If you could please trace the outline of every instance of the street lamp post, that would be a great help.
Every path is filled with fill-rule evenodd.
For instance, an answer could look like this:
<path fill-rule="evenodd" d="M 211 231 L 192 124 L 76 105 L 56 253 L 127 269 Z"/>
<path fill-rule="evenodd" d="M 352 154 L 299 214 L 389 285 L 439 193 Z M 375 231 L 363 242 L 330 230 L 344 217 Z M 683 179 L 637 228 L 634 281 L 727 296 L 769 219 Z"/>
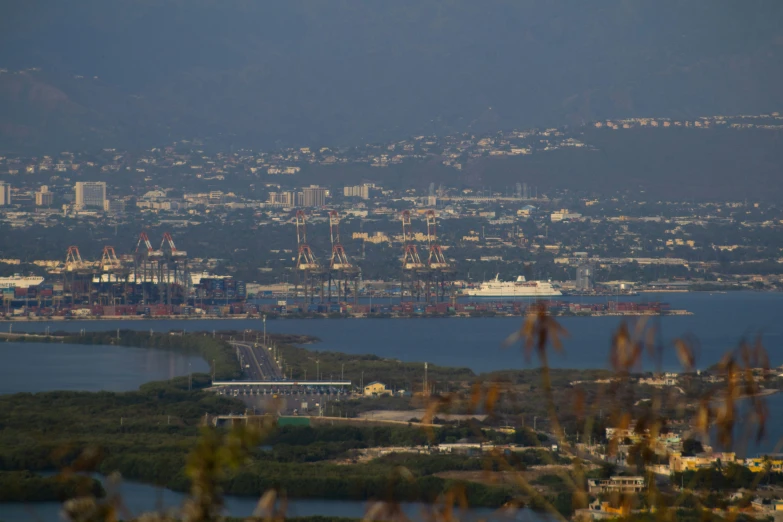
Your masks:
<path fill-rule="evenodd" d="M 263 335 L 264 345 L 266 348 L 266 314 L 264 314 L 263 317 L 263 328 L 264 332 Z"/>

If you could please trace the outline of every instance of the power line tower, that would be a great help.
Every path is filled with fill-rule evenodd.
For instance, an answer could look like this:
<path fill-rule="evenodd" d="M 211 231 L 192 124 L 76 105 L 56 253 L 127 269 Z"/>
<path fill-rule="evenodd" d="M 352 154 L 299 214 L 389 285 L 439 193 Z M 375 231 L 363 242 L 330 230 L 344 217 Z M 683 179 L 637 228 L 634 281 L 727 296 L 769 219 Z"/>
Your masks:
<path fill-rule="evenodd" d="M 350 262 L 340 239 L 339 225 L 340 219 L 338 212 L 332 210 L 329 214 L 330 232 L 330 236 L 332 247 L 332 253 L 330 261 L 328 289 L 329 299 L 331 302 L 331 291 L 333 278 L 337 283 L 338 300 L 345 299 L 348 292 L 348 279 L 353 280 L 353 294 L 355 305 L 357 300 L 358 290 L 358 279 L 359 269 Z"/>
<path fill-rule="evenodd" d="M 296 272 L 302 279 L 304 291 L 304 297 L 305 303 L 312 300 L 314 296 L 314 280 L 319 278 L 321 273 L 321 267 L 307 242 L 306 219 L 305 213 L 301 210 L 297 210 L 295 219 L 298 249 L 296 265 Z"/>
<path fill-rule="evenodd" d="M 437 239 L 437 221 L 435 212 L 430 210 L 426 213 L 427 227 L 427 236 L 429 247 L 429 254 L 427 262 L 428 274 L 426 293 L 426 298 L 429 303 L 431 296 L 431 284 L 435 283 L 435 297 L 443 300 L 445 295 L 446 281 L 451 279 L 455 271 L 451 265 L 446 261 L 442 248 Z"/>
<path fill-rule="evenodd" d="M 408 210 L 404 210 L 401 215 L 404 251 L 402 259 L 401 296 L 401 301 L 403 301 L 405 292 L 406 282 L 408 283 L 411 297 L 419 293 L 419 274 L 426 269 L 425 265 L 421 261 L 417 248 L 413 241 L 410 212 Z"/>

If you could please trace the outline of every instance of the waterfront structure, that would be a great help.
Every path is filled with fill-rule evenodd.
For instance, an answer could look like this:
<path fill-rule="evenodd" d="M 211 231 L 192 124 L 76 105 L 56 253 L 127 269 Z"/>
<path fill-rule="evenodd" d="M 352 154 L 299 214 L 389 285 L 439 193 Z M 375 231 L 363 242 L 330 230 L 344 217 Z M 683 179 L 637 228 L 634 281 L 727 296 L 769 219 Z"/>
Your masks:
<path fill-rule="evenodd" d="M 75 187 L 75 204 L 77 208 L 96 207 L 103 209 L 106 201 L 106 182 L 76 182 Z"/>

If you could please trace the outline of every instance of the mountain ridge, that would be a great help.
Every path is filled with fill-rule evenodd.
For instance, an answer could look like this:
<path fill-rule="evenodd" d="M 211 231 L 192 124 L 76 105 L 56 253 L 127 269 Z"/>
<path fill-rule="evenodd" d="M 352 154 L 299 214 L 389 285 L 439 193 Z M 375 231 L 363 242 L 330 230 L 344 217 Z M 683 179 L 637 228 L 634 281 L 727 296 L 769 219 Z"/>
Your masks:
<path fill-rule="evenodd" d="M 419 134 L 443 134 L 517 127 L 573 125 L 596 119 L 645 115 L 684 117 L 706 114 L 765 112 L 783 106 L 783 94 L 775 86 L 783 82 L 782 5 L 766 0 L 747 8 L 731 2 L 698 0 L 686 4 L 669 0 L 654 3 L 613 1 L 601 4 L 492 1 L 478 4 L 464 0 L 323 5 L 302 0 L 224 3 L 207 0 L 130 0 L 119 5 L 83 0 L 64 5 L 54 0 L 32 0 L 9 11 L 0 24 L 0 66 L 10 70 L 39 67 L 34 79 L 46 88 L 61 91 L 75 104 L 50 107 L 31 99 L 12 104 L 0 74 L 0 149 L 50 150 L 58 146 L 125 146 L 196 136 L 219 140 L 225 145 L 261 147 L 311 144 L 351 145 Z"/>

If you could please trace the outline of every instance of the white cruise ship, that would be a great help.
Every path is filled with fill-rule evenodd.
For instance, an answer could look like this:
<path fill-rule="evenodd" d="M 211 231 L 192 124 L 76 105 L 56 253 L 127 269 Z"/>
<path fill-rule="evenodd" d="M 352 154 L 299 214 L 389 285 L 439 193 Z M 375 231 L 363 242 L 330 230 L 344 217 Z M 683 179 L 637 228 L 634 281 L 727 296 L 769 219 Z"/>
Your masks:
<path fill-rule="evenodd" d="M 22 276 L 17 274 L 10 277 L 0 277 L 0 289 L 7 288 L 26 288 L 39 285 L 44 281 L 44 277 L 36 276 Z"/>
<path fill-rule="evenodd" d="M 461 294 L 476 297 L 501 297 L 505 298 L 528 297 L 543 297 L 562 296 L 561 292 L 555 288 L 548 281 L 526 281 L 523 276 L 518 276 L 517 280 L 508 282 L 500 281 L 498 273 L 495 279 L 482 283 L 478 288 L 466 289 Z"/>

